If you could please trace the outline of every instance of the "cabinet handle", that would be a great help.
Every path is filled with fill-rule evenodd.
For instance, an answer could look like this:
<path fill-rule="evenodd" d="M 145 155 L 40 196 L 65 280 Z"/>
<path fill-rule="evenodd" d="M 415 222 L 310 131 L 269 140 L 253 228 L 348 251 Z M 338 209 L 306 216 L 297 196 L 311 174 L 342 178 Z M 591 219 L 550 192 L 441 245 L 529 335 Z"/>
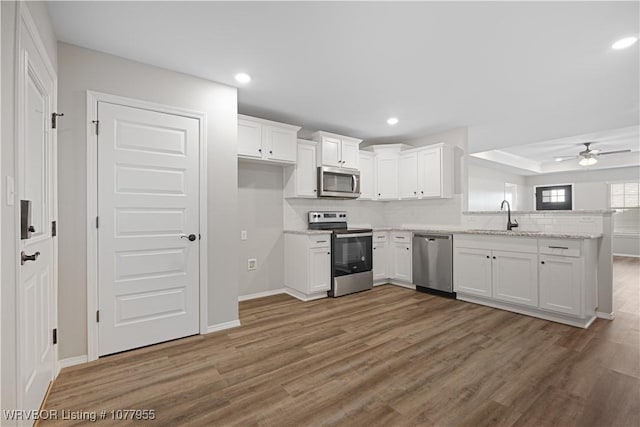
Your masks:
<path fill-rule="evenodd" d="M 395 236 L 395 238 L 400 239 L 405 239 L 405 237 L 403 236 Z"/>
<path fill-rule="evenodd" d="M 381 196 L 381 193 L 378 193 L 378 196 Z"/>
<path fill-rule="evenodd" d="M 489 259 L 490 259 L 490 256 L 487 255 L 486 258 Z"/>
<path fill-rule="evenodd" d="M 541 264 L 545 264 L 545 261 L 541 261 Z"/>
<path fill-rule="evenodd" d="M 496 259 L 496 257 L 494 256 L 491 258 Z"/>
<path fill-rule="evenodd" d="M 330 255 L 332 253 L 328 252 L 326 253 Z"/>
<path fill-rule="evenodd" d="M 262 149 L 258 149 L 259 153 L 262 153 Z"/>
<path fill-rule="evenodd" d="M 316 193 L 317 191 L 318 190 L 314 189 L 313 192 Z"/>
<path fill-rule="evenodd" d="M 406 250 L 409 251 L 409 248 L 407 246 Z"/>
<path fill-rule="evenodd" d="M 324 240 L 320 240 L 320 241 L 315 242 L 317 243 L 325 243 L 328 241 Z"/>
<path fill-rule="evenodd" d="M 568 247 L 560 246 L 547 246 L 551 249 L 562 249 L 566 250 L 570 249 Z"/>
<path fill-rule="evenodd" d="M 375 246 L 373 249 L 374 250 L 376 250 Z"/>
<path fill-rule="evenodd" d="M 424 191 L 421 191 L 421 194 L 424 194 Z"/>
<path fill-rule="evenodd" d="M 417 192 L 415 191 L 412 193 L 415 195 L 417 195 Z"/>

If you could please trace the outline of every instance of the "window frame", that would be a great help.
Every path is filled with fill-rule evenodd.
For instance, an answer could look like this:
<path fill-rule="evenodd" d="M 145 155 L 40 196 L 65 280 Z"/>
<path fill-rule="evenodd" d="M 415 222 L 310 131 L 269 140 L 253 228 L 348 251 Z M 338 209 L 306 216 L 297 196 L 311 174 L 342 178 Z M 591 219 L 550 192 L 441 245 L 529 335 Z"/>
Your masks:
<path fill-rule="evenodd" d="M 573 183 L 564 183 L 560 184 L 555 184 L 535 185 L 533 193 L 534 203 L 534 207 L 536 211 L 563 210 L 573 210 L 574 202 L 574 193 L 573 189 L 574 185 Z M 565 191 L 565 202 L 542 202 L 542 191 L 547 190 L 553 190 L 564 189 Z M 538 195 L 540 191 L 540 197 Z"/>

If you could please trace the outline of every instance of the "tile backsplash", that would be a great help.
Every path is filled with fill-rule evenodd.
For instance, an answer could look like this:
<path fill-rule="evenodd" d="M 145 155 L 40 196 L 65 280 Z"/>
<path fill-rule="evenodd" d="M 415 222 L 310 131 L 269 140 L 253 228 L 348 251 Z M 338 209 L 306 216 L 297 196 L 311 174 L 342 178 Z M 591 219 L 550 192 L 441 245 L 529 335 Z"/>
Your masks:
<path fill-rule="evenodd" d="M 573 215 L 547 213 L 521 214 L 512 214 L 512 218 L 517 220 L 519 225 L 518 230 L 524 231 L 558 232 L 581 233 L 588 233 L 599 234 L 604 232 L 604 224 L 603 215 L 581 215 L 577 213 Z M 485 229 L 498 230 L 506 228 L 507 216 L 506 212 L 493 215 L 465 213 L 462 222 L 463 227 L 470 229 Z"/>

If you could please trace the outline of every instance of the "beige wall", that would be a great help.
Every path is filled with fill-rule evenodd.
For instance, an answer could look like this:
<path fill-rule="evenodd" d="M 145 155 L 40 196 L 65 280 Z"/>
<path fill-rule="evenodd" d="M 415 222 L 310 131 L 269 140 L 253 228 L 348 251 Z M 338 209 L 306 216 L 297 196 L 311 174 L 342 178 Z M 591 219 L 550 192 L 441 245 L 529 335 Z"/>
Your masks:
<path fill-rule="evenodd" d="M 209 263 L 208 312 L 209 326 L 238 319 L 237 297 L 238 293 L 238 218 L 236 141 L 237 123 L 237 90 L 231 87 L 60 42 L 58 46 L 59 66 L 59 110 L 65 113 L 58 132 L 59 156 L 59 265 L 59 313 L 60 359 L 87 354 L 86 329 L 86 189 L 86 91 L 90 90 L 205 112 L 207 116 L 208 177 L 208 245 Z"/>
<path fill-rule="evenodd" d="M 16 312 L 15 308 L 16 294 L 16 270 L 18 251 L 16 246 L 17 232 L 15 225 L 18 202 L 13 206 L 6 205 L 6 176 L 15 176 L 14 159 L 14 124 L 15 120 L 14 79 L 16 47 L 15 40 L 17 4 L 11 1 L 1 1 L 0 5 L 1 9 L 1 69 L 1 88 L 2 96 L 0 105 L 2 120 L 0 156 L 2 174 L 0 184 L 1 235 L 2 235 L 0 260 L 1 266 L 0 297 L 2 317 L 0 347 L 1 356 L 0 377 L 0 405 L 2 409 L 16 408 Z M 46 5 L 42 2 L 24 2 L 20 7 L 27 7 L 36 25 L 46 51 L 55 68 L 57 63 L 56 42 L 48 16 Z"/>

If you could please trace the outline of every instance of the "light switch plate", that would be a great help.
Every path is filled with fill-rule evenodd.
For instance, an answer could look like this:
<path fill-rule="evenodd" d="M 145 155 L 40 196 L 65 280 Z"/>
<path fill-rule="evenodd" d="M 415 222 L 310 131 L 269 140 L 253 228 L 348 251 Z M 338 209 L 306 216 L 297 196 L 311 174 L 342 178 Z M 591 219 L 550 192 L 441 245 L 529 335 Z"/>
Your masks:
<path fill-rule="evenodd" d="M 6 191 L 7 199 L 6 201 L 8 206 L 13 206 L 15 203 L 15 189 L 14 178 L 11 176 L 7 176 L 6 179 Z"/>
<path fill-rule="evenodd" d="M 247 240 L 247 231 L 245 230 L 241 230 L 241 240 Z"/>
<path fill-rule="evenodd" d="M 252 271 L 257 269 L 257 259 L 248 259 L 248 262 L 247 267 L 249 271 Z"/>

